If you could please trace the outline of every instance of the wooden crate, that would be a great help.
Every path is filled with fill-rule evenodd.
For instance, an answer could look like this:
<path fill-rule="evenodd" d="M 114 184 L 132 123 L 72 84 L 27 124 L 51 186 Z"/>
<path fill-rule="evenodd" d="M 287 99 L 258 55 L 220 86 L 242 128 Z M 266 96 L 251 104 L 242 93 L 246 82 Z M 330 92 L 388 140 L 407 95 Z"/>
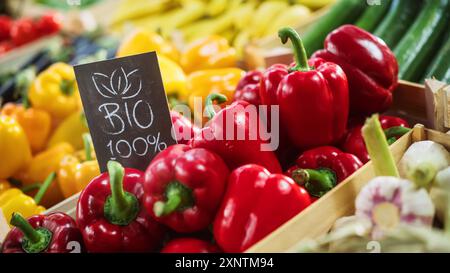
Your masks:
<path fill-rule="evenodd" d="M 327 233 L 338 218 L 354 214 L 354 202 L 361 188 L 369 182 L 375 176 L 372 164 L 373 163 L 369 162 L 327 194 L 316 202 L 249 249 L 247 252 L 257 253 L 272 252 L 284 252 L 288 251 L 302 240 L 307 239 L 314 239 Z M 405 135 L 390 147 L 392 153 L 396 162 L 400 160 L 406 150 L 413 142 L 425 140 L 431 140 L 440 143 L 450 150 L 450 135 L 433 130 L 427 129 L 422 125 L 416 125 L 411 132 Z"/>

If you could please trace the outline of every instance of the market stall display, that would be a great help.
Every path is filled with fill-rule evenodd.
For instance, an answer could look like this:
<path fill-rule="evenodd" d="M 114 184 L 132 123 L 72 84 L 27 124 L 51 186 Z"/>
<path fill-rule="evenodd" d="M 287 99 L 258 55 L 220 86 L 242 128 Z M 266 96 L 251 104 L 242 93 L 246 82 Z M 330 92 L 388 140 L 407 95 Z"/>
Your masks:
<path fill-rule="evenodd" d="M 85 8 L 88 13 L 109 0 L 85 2 L 86 7 L 70 7 L 47 1 L 27 1 L 34 10 L 23 17 L 0 16 L 0 63 L 41 37 L 52 36 L 30 59 L 16 67 L 0 68 L 0 155 L 6 159 L 0 167 L 0 222 L 7 221 L 9 230 L 0 232 L 0 252 L 52 253 L 69 252 L 117 252 L 208 253 L 234 252 L 366 252 L 369 241 L 378 240 L 383 246 L 382 251 L 450 252 L 448 228 L 449 135 L 425 127 L 442 130 L 450 128 L 448 113 L 449 49 L 450 0 L 425 0 L 421 1 L 385 0 L 376 5 L 360 0 L 313 1 L 247 0 L 194 0 L 117 1 L 111 21 L 102 20 L 97 31 L 81 34 L 57 19 L 78 9 Z M 145 95 L 161 96 L 157 106 L 167 114 L 167 121 L 154 113 L 149 103 L 151 122 L 172 124 L 173 145 L 160 146 L 162 139 L 143 140 L 155 153 L 139 166 L 129 166 L 120 160 L 127 157 L 117 148 L 117 157 L 105 157 L 96 141 L 107 136 L 104 126 L 92 118 L 96 110 L 115 128 L 114 119 L 123 114 L 129 120 L 121 119 L 125 134 L 144 128 L 139 122 L 140 112 L 126 103 L 146 85 L 129 84 L 138 68 L 127 73 L 122 66 L 134 64 L 133 58 L 141 58 L 160 80 L 146 79 L 161 84 Z M 126 109 L 103 113 L 100 105 L 87 110 L 86 93 L 92 91 L 83 83 L 92 80 L 101 101 L 112 104 L 112 98 L 122 99 Z M 98 62 L 112 66 L 109 72 L 94 71 L 100 79 L 79 76 L 80 71 Z M 443 240 L 435 247 L 425 244 L 439 239 Z M 409 250 L 405 245 L 410 242 L 421 242 Z M 154 60 L 141 57 L 153 51 Z M 129 151 L 138 151 L 133 141 Z"/>

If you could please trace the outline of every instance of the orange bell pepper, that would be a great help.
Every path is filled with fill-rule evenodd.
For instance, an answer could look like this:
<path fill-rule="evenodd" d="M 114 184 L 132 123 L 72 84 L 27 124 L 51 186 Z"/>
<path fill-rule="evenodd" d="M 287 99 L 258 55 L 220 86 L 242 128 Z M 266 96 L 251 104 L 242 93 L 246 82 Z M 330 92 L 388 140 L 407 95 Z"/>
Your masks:
<path fill-rule="evenodd" d="M 30 185 L 38 181 L 43 181 L 50 173 L 58 171 L 60 163 L 65 156 L 74 152 L 73 147 L 67 143 L 60 143 L 36 155 L 31 161 L 25 171 L 18 174 L 15 178 L 21 181 L 24 186 Z M 43 197 L 42 204 L 46 207 L 50 207 L 64 199 L 59 186 L 58 183 L 53 183 Z"/>
<path fill-rule="evenodd" d="M 16 119 L 23 129 L 26 135 L 33 153 L 39 152 L 45 147 L 51 128 L 51 117 L 46 111 L 38 109 L 25 107 L 24 105 L 12 103 L 6 103 L 2 109 L 1 114 L 12 117 L 12 118 Z"/>

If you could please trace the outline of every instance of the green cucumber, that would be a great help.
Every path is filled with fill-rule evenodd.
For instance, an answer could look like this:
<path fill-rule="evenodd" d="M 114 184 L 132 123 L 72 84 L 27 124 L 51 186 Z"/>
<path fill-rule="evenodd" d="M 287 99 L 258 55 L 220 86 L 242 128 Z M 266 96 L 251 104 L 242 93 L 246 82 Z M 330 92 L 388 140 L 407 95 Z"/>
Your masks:
<path fill-rule="evenodd" d="M 445 39 L 443 44 L 434 58 L 432 64 L 428 67 L 427 71 L 421 81 L 424 82 L 424 80 L 430 78 L 434 78 L 438 80 L 443 82 L 450 83 L 450 34 L 447 34 L 447 38 Z"/>
<path fill-rule="evenodd" d="M 409 28 L 413 23 L 419 11 L 422 1 L 400 0 L 393 0 L 389 10 L 380 25 L 376 29 L 373 33 L 377 36 L 381 38 L 390 48 L 394 48 Z"/>
<path fill-rule="evenodd" d="M 327 35 L 332 31 L 338 27 L 345 24 L 349 23 L 353 23 L 360 15 L 364 10 L 366 6 L 365 1 L 357 0 L 340 0 L 333 5 L 328 12 L 324 15 L 315 23 L 310 27 L 308 29 L 304 35 L 302 35 L 302 40 L 305 47 L 309 55 L 313 54 L 317 50 L 323 48 L 323 43 Z"/>
<path fill-rule="evenodd" d="M 368 7 L 366 9 L 360 18 L 356 21 L 355 25 L 370 32 L 374 31 L 378 25 L 380 23 L 387 12 L 388 11 L 392 1 L 390 0 L 383 0 L 379 3 Z"/>
<path fill-rule="evenodd" d="M 432 55 L 439 43 L 441 37 L 445 34 L 446 26 L 448 21 L 450 5 L 450 0 L 426 0 L 422 10 L 416 20 L 395 48 L 394 53 L 396 55 L 399 66 L 399 78 L 404 80 L 413 81 L 419 80 L 425 71 L 427 65 Z"/>

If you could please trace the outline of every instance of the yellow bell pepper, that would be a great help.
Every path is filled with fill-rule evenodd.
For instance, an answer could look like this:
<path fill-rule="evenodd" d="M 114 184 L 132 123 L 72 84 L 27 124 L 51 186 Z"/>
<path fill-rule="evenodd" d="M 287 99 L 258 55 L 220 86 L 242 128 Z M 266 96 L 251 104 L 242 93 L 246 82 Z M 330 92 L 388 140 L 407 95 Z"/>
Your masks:
<path fill-rule="evenodd" d="M 4 179 L 8 178 L 26 166 L 31 159 L 31 151 L 25 132 L 16 120 L 8 116 L 0 115 L 0 153 L 2 157 L 2 160 L 0 164 L 0 179 Z"/>
<path fill-rule="evenodd" d="M 124 38 L 120 44 L 116 56 L 121 57 L 143 53 L 147 52 L 156 51 L 158 55 L 163 55 L 177 62 L 179 58 L 179 53 L 176 47 L 171 43 L 167 41 L 161 36 L 154 32 L 145 30 L 141 28 L 137 28 Z"/>
<path fill-rule="evenodd" d="M 6 180 L 1 179 L 0 182 L 0 194 L 7 190 L 11 188 L 11 184 Z"/>
<path fill-rule="evenodd" d="M 51 128 L 51 119 L 50 115 L 46 112 L 42 110 L 31 108 L 27 108 L 20 104 L 10 103 L 6 103 L 2 109 L 1 114 L 14 118 L 20 124 L 24 131 L 30 144 L 33 153 L 41 151 L 45 147 Z"/>
<path fill-rule="evenodd" d="M 65 156 L 74 152 L 73 148 L 70 144 L 62 142 L 36 155 L 31 161 L 25 171 L 18 174 L 15 178 L 21 181 L 24 186 L 30 185 L 38 181 L 43 181 L 50 173 L 58 171 L 60 163 Z M 42 202 L 43 205 L 49 207 L 59 202 L 64 199 L 60 189 L 58 183 L 53 183 L 44 196 Z"/>
<path fill-rule="evenodd" d="M 81 160 L 75 155 L 68 155 L 63 158 L 60 164 L 60 167 L 57 174 L 58 178 L 58 182 L 61 190 L 65 198 L 67 198 L 83 190 L 92 179 L 100 174 L 100 171 L 98 163 L 92 156 L 92 151 L 91 153 L 92 146 L 89 134 L 84 134 L 83 138 L 85 146 L 84 155 L 85 160 Z"/>
<path fill-rule="evenodd" d="M 190 94 L 189 99 L 189 105 L 195 112 L 194 103 L 194 98 L 202 98 L 202 103 L 204 107 L 205 100 L 208 95 L 212 93 L 220 93 L 224 95 L 228 98 L 228 102 L 232 101 L 235 90 L 238 83 L 241 78 L 245 73 L 243 70 L 236 68 L 226 68 L 220 69 L 203 70 L 195 72 L 189 75 L 187 81 L 187 87 Z M 198 117 L 202 117 L 202 113 L 196 113 Z"/>
<path fill-rule="evenodd" d="M 186 100 L 189 94 L 186 88 L 186 76 L 182 69 L 178 64 L 171 60 L 163 56 L 158 56 L 158 60 L 162 76 L 163 83 L 165 91 L 168 97 L 172 97 L 177 98 L 181 100 Z"/>
<path fill-rule="evenodd" d="M 187 97 L 186 88 L 186 76 L 183 70 L 173 59 L 178 59 L 170 57 L 172 55 L 177 56 L 178 53 L 171 49 L 163 50 L 167 47 L 163 45 L 157 46 L 159 38 L 156 38 L 155 34 L 149 34 L 143 31 L 137 31 L 135 34 L 130 36 L 129 41 L 125 38 L 116 55 L 118 57 L 122 57 L 152 51 L 156 51 L 158 54 L 158 60 L 163 82 L 164 88 L 166 93 L 169 97 L 171 96 L 184 101 Z"/>
<path fill-rule="evenodd" d="M 72 145 L 74 149 L 82 149 L 83 145 L 82 135 L 88 132 L 89 130 L 86 123 L 85 117 L 83 112 L 75 112 L 62 121 L 58 126 L 50 137 L 47 146 L 52 147 L 62 142 L 66 142 Z"/>
<path fill-rule="evenodd" d="M 180 63 L 186 73 L 190 73 L 198 70 L 215 69 L 220 68 L 235 67 L 237 63 L 237 57 L 236 50 L 230 46 L 227 39 L 223 37 L 215 35 L 211 35 L 211 36 L 200 39 L 190 44 L 182 54 L 180 58 Z"/>
<path fill-rule="evenodd" d="M 59 121 L 81 108 L 81 101 L 78 90 L 73 69 L 70 65 L 63 63 L 55 63 L 38 75 L 30 88 L 28 96 L 31 103 L 35 108 L 47 111 L 52 117 L 54 122 Z"/>
<path fill-rule="evenodd" d="M 47 176 L 34 198 L 25 194 L 20 190 L 16 188 L 9 189 L 1 193 L 0 194 L 0 208 L 9 224 L 11 216 L 14 212 L 18 212 L 27 218 L 36 214 L 40 214 L 46 210 L 44 207 L 39 205 L 43 197 L 50 186 L 55 178 L 55 173 L 51 173 L 51 174 Z"/>

